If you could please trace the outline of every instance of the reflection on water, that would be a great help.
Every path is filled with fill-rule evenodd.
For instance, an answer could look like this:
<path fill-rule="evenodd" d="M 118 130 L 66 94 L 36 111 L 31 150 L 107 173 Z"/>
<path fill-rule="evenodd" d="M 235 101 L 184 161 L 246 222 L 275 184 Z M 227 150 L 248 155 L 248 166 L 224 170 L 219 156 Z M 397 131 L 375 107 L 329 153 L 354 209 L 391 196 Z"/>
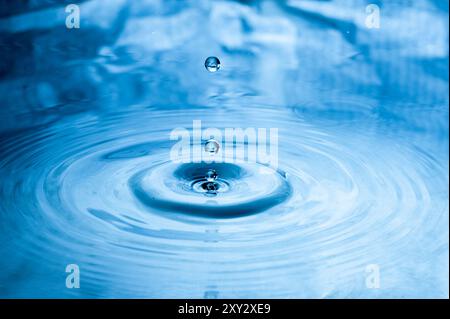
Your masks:
<path fill-rule="evenodd" d="M 448 297 L 448 5 L 442 1 L 380 2 L 381 28 L 369 30 L 364 23 L 366 1 L 182 1 L 110 1 L 82 1 L 80 29 L 65 28 L 65 1 L 0 3 L 0 94 L 2 105 L 0 112 L 0 241 L 0 297 L 170 297 L 220 298 L 235 297 L 328 297 Z M 279 128 L 278 170 L 259 164 L 178 164 L 170 161 L 170 132 L 177 127 L 191 128 L 194 120 L 201 120 L 205 127 Z M 69 263 L 80 266 L 81 289 L 65 288 L 65 268 Z M 367 270 L 375 264 L 380 272 L 380 288 L 367 287 Z M 207 57 L 219 57 L 220 71 L 207 72 Z M 206 147 L 216 152 L 213 140 Z"/>

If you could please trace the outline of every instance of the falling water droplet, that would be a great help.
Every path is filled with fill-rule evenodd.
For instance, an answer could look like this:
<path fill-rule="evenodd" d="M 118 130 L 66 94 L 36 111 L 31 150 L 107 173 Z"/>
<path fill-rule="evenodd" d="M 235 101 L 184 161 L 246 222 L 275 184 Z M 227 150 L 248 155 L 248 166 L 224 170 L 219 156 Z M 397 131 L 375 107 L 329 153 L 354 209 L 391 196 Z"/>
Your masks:
<path fill-rule="evenodd" d="M 219 70 L 220 68 L 220 62 L 218 58 L 216 57 L 208 57 L 205 61 L 205 68 L 210 72 L 215 72 Z"/>
<path fill-rule="evenodd" d="M 207 173 L 206 174 L 206 179 L 208 182 L 212 182 L 216 180 L 218 176 L 216 171 L 213 169 L 209 169 Z"/>
<path fill-rule="evenodd" d="M 220 145 L 217 141 L 213 139 L 209 139 L 205 144 L 205 152 L 206 152 L 212 155 L 212 154 L 216 154 L 219 151 Z"/>

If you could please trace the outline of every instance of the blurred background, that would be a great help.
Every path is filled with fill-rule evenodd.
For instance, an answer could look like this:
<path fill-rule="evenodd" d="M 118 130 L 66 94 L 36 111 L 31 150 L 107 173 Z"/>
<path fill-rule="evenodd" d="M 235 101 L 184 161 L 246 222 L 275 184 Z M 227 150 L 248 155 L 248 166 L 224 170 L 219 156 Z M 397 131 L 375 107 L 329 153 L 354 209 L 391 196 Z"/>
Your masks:
<path fill-rule="evenodd" d="M 80 29 L 67 29 L 64 22 L 69 14 L 63 10 L 71 1 L 0 1 L 0 42 L 2 57 L 0 63 L 1 131 L 10 131 L 45 123 L 59 117 L 80 112 L 106 112 L 136 105 L 172 107 L 195 105 L 207 105 L 212 108 L 227 104 L 265 103 L 286 108 L 295 107 L 299 112 L 312 113 L 348 112 L 386 118 L 402 118 L 406 124 L 439 134 L 448 134 L 448 1 L 431 0 L 409 1 L 273 1 L 90 1 L 80 2 Z M 221 78 L 210 78 L 200 66 L 208 55 L 218 55 L 223 65 Z M 368 29 L 364 24 L 367 15 L 365 9 L 370 2 L 380 7 L 382 21 L 380 29 Z M 344 96 L 353 103 L 344 106 L 329 102 Z"/>

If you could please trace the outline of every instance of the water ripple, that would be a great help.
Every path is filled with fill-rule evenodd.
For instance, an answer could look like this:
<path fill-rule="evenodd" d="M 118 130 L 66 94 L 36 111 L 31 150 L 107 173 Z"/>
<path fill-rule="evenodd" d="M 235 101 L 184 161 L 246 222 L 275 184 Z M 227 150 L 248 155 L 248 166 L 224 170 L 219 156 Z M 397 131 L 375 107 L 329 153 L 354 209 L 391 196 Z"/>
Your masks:
<path fill-rule="evenodd" d="M 445 197 L 446 183 L 444 169 L 430 156 L 416 148 L 406 147 L 388 139 L 381 143 L 367 135 L 354 137 L 336 134 L 293 119 L 288 112 L 276 112 L 277 123 L 284 123 L 285 130 L 281 131 L 283 143 L 280 147 L 280 173 L 260 164 L 177 164 L 167 161 L 171 144 L 164 139 L 170 132 L 159 126 L 154 112 L 138 118 L 120 113 L 96 123 L 78 120 L 84 130 L 78 130 L 70 123 L 4 139 L 0 167 L 6 173 L 8 182 L 1 185 L 2 204 L 2 228 L 7 227 L 9 236 L 22 238 L 14 247 L 31 256 L 44 251 L 53 258 L 45 263 L 54 268 L 63 260 L 74 259 L 90 276 L 83 281 L 89 286 L 103 285 L 101 278 L 114 287 L 114 282 L 128 283 L 121 295 L 134 294 L 147 295 L 146 284 L 137 280 L 146 276 L 165 278 L 175 270 L 184 276 L 170 296 L 177 296 L 207 273 L 209 280 L 224 283 L 216 288 L 220 296 L 233 296 L 231 287 L 244 287 L 255 294 L 266 276 L 272 281 L 293 278 L 312 287 L 305 292 L 304 286 L 293 287 L 278 296 L 297 294 L 316 297 L 326 288 L 328 296 L 343 296 L 357 293 L 364 297 L 364 266 L 373 263 L 379 264 L 388 275 L 399 263 L 420 258 L 408 252 L 409 242 L 421 240 L 447 217 L 440 198 Z M 192 183 L 213 167 L 228 186 L 226 190 L 213 198 L 194 191 Z M 173 125 L 189 124 L 188 120 L 200 115 L 191 112 L 184 117 L 168 111 L 162 116 Z M 276 114 L 262 114 L 253 120 L 263 126 L 269 124 Z M 437 239 L 420 259 L 438 250 L 443 240 L 436 232 Z M 165 289 L 171 286 L 157 280 L 150 286 Z M 191 267 L 207 256 L 208 261 L 196 269 Z M 320 278 L 319 284 L 312 285 L 313 278 Z M 208 118 L 211 125 L 219 124 L 213 119 Z M 15 217 L 4 213 L 16 211 Z M 323 278 L 324 271 L 332 277 Z M 435 174 L 431 184 L 430 173 Z"/>

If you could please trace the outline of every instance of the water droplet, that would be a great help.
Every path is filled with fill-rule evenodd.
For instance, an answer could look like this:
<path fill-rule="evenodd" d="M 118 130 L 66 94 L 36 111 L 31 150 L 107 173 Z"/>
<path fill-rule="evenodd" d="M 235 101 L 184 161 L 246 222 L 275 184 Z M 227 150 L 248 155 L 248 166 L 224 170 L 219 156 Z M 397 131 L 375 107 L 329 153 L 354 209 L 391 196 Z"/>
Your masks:
<path fill-rule="evenodd" d="M 210 169 L 206 174 L 206 179 L 208 182 L 212 182 L 217 179 L 218 176 L 216 171 L 214 169 Z"/>
<path fill-rule="evenodd" d="M 219 70 L 220 68 L 220 62 L 218 58 L 216 57 L 208 57 L 205 61 L 205 68 L 210 72 L 215 72 Z"/>
<path fill-rule="evenodd" d="M 205 152 L 212 154 L 216 154 L 219 151 L 220 145 L 217 141 L 213 139 L 209 139 L 205 144 Z"/>

